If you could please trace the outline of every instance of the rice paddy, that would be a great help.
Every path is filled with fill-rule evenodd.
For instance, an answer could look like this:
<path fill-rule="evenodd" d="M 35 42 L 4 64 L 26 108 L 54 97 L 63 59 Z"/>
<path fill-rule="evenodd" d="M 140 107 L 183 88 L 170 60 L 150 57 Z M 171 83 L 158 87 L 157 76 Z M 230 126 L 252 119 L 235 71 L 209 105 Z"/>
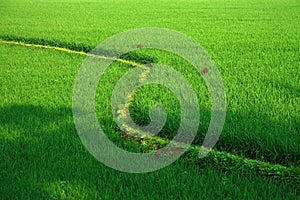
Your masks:
<path fill-rule="evenodd" d="M 296 1 L 211 1 L 204 0 L 172 1 L 135 1 L 131 0 L 117 1 L 62 0 L 53 2 L 44 0 L 23 1 L 11 0 L 0 3 L 1 18 L 0 23 L 0 146 L 0 199 L 259 199 L 299 199 L 300 171 L 300 69 L 299 50 L 300 36 L 299 16 L 300 4 Z M 211 152 L 204 158 L 199 158 L 198 153 L 210 123 L 211 111 L 211 101 L 209 92 L 202 77 L 211 73 L 208 67 L 203 68 L 200 75 L 187 61 L 178 56 L 168 52 L 145 48 L 146 44 L 136 43 L 136 50 L 117 59 L 104 55 L 100 59 L 115 59 L 104 73 L 97 88 L 95 99 L 95 106 L 98 122 L 111 141 L 119 147 L 132 152 L 154 152 L 160 149 L 174 137 L 179 126 L 181 116 L 179 103 L 172 91 L 160 85 L 152 84 L 141 86 L 132 97 L 129 108 L 131 117 L 139 125 L 150 124 L 149 109 L 159 102 L 167 112 L 166 122 L 161 131 L 153 138 L 137 138 L 121 130 L 114 119 L 111 108 L 111 98 L 115 86 L 121 77 L 139 64 L 149 67 L 149 63 L 159 63 L 170 67 L 183 75 L 193 88 L 198 99 L 200 121 L 196 137 L 188 151 L 172 164 L 160 170 L 143 174 L 136 174 L 121 172 L 110 168 L 98 161 L 85 149 L 75 127 L 72 109 L 73 90 L 78 71 L 91 50 L 110 36 L 126 30 L 139 27 L 158 27 L 176 30 L 196 40 L 212 57 L 222 77 L 226 94 L 226 119 L 221 136 Z"/>

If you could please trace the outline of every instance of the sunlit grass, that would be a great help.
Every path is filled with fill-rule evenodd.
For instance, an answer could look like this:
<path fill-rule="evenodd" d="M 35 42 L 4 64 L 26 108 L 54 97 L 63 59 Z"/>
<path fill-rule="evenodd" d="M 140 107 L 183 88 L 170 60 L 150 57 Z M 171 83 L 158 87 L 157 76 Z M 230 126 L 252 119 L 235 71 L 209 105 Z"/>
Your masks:
<path fill-rule="evenodd" d="M 214 151 L 205 159 L 199 160 L 190 152 L 171 165 L 159 171 L 145 174 L 129 174 L 116 171 L 105 166 L 92 157 L 83 146 L 78 136 L 74 125 L 72 113 L 72 96 L 75 77 L 86 55 L 78 55 L 58 49 L 49 49 L 34 47 L 20 47 L 12 45 L 0 44 L 0 158 L 0 199 L 131 199 L 135 198 L 160 199 L 243 199 L 247 198 L 260 199 L 297 199 L 299 192 L 300 129 L 299 48 L 299 2 L 290 0 L 286 2 L 274 1 L 265 2 L 255 1 L 159 1 L 108 1 L 94 2 L 83 0 L 70 1 L 64 0 L 55 2 L 45 1 L 11 1 L 0 2 L 0 39 L 64 48 L 76 51 L 88 52 L 106 38 L 121 31 L 138 27 L 162 27 L 176 30 L 190 36 L 206 49 L 216 63 L 224 81 L 227 104 L 227 114 L 224 129 Z M 210 97 L 203 80 L 187 62 L 174 55 L 165 52 L 142 49 L 143 44 L 137 44 L 139 50 L 122 58 L 139 62 L 157 62 L 170 66 L 184 75 L 195 91 L 199 100 L 200 118 L 198 134 L 193 144 L 197 145 L 201 144 L 210 120 Z M 97 90 L 96 101 L 97 116 L 102 127 L 112 141 L 119 146 L 130 151 L 150 150 L 152 146 L 144 147 L 125 138 L 117 127 L 111 114 L 110 97 L 116 82 L 133 66 L 115 61 L 104 74 Z M 170 139 L 176 133 L 180 117 L 178 101 L 168 89 L 157 85 L 148 85 L 138 89 L 130 108 L 132 118 L 139 124 L 149 124 L 149 108 L 156 103 L 161 103 L 167 111 L 168 115 L 167 123 L 158 136 Z M 264 161 L 283 165 L 278 167 L 259 161 Z M 243 158 L 252 158 L 258 161 L 249 161 Z M 281 179 L 275 180 L 277 172 Z"/>

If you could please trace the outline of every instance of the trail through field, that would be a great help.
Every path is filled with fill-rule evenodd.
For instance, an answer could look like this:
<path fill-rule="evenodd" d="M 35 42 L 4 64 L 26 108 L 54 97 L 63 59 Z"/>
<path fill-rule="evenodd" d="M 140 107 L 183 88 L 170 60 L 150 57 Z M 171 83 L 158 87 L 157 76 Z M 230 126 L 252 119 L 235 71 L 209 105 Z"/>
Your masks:
<path fill-rule="evenodd" d="M 272 164 L 256 160 L 249 159 L 228 153 L 204 148 L 196 145 L 191 145 L 188 149 L 187 155 L 193 158 L 195 165 L 202 165 L 206 163 L 212 164 L 217 168 L 226 170 L 231 168 L 248 170 L 259 174 L 263 176 L 275 178 L 276 179 L 289 180 L 295 183 L 300 183 L 300 168 L 294 167 L 289 167 L 278 164 Z M 23 47 L 30 48 L 46 49 L 74 54 L 84 56 L 116 61 L 135 67 L 141 68 L 144 72 L 140 78 L 140 82 L 145 82 L 147 78 L 151 73 L 151 69 L 148 65 L 142 64 L 129 60 L 101 55 L 97 55 L 65 48 L 46 45 L 34 44 L 30 44 L 22 42 L 14 41 L 0 40 L 0 44 L 23 46 Z M 135 128 L 124 124 L 125 131 L 122 132 L 122 138 L 127 141 L 134 143 L 137 145 L 142 145 L 145 152 L 161 150 L 160 149 L 170 142 L 168 139 L 155 136 L 149 136 L 150 134 L 144 131 L 134 129 Z M 117 112 L 120 113 L 120 120 L 127 121 L 129 106 L 129 104 L 123 104 Z M 205 158 L 200 159 L 197 154 L 201 151 L 210 151 L 209 155 Z M 127 97 L 130 99 L 134 99 L 135 93 Z M 173 149 L 181 148 L 181 144 L 179 144 Z"/>

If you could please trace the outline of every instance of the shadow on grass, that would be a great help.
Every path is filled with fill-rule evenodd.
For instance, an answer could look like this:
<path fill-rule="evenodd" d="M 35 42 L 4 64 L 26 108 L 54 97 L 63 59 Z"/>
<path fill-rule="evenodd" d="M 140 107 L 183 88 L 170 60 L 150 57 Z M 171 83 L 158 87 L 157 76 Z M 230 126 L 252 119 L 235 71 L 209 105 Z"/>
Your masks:
<path fill-rule="evenodd" d="M 137 63 L 142 64 L 156 63 L 157 59 L 148 55 L 144 55 L 140 53 L 137 51 L 132 51 L 125 54 L 123 54 L 117 51 L 109 50 L 105 49 L 101 49 L 97 47 L 87 46 L 86 44 L 80 43 L 68 43 L 60 41 L 43 39 L 41 38 L 28 38 L 16 36 L 6 35 L 0 35 L 0 39 L 6 40 L 9 41 L 21 42 L 34 45 L 39 44 L 37 45 L 42 45 L 55 47 L 66 48 L 75 51 L 90 53 L 97 55 L 111 57 L 116 57 L 130 61 L 133 61 Z M 138 44 L 137 43 L 136 50 L 140 49 Z"/>
<path fill-rule="evenodd" d="M 149 187 L 149 181 L 154 184 L 157 179 L 162 181 L 161 176 L 163 172 L 163 180 L 170 180 L 174 174 L 169 170 L 179 172 L 178 178 L 183 181 L 187 175 L 183 172 L 186 170 L 194 176 L 200 171 L 204 169 L 204 173 L 210 172 L 210 167 L 203 169 L 194 169 L 192 165 L 178 164 L 170 166 L 160 171 L 155 172 L 150 175 L 146 174 L 139 175 L 119 172 L 109 168 L 100 163 L 91 156 L 84 148 L 76 132 L 73 122 L 71 109 L 63 107 L 55 108 L 47 108 L 39 106 L 29 105 L 13 105 L 0 108 L 0 148 L 1 152 L 0 159 L 0 178 L 1 182 L 0 193 L 4 199 L 8 198 L 25 199 L 35 198 L 42 199 L 57 199 L 72 197 L 94 198 L 96 194 L 101 195 L 103 191 L 110 195 L 115 194 L 115 191 L 121 188 L 130 191 L 136 187 Z M 175 180 L 175 188 L 180 189 L 181 183 Z M 139 184 L 139 186 L 126 185 L 129 179 L 134 184 Z M 226 173 L 220 174 L 220 180 L 227 177 Z M 225 143 L 226 138 L 221 138 L 220 142 Z M 136 194 L 141 196 L 141 190 Z M 155 185 L 150 187 L 155 190 Z M 165 189 L 171 189 L 167 185 Z M 250 141 L 245 141 L 247 145 Z M 172 195 L 169 191 L 167 194 Z"/>
<path fill-rule="evenodd" d="M 54 109 L 31 105 L 12 105 L 0 109 L 0 125 L 1 129 L 0 138 L 1 159 L 0 166 L 1 166 L 0 179 L 2 183 L 6 187 L 0 187 L 0 194 L 8 195 L 9 200 L 12 196 L 14 191 L 17 191 L 16 198 L 23 199 L 29 199 L 33 197 L 44 199 L 50 197 L 47 193 L 42 191 L 45 186 L 44 184 L 50 181 L 64 180 L 68 177 L 71 177 L 74 172 L 74 168 L 79 167 L 80 163 L 76 157 L 79 152 L 83 155 L 86 155 L 76 134 L 75 128 L 71 126 L 72 121 L 71 110 L 63 107 Z M 84 156 L 80 162 L 84 162 Z"/>
<path fill-rule="evenodd" d="M 214 148 L 218 150 L 227 152 L 252 159 L 256 159 L 261 161 L 270 162 L 274 164 L 281 164 L 287 166 L 300 166 L 300 146 L 299 123 L 300 119 L 293 119 L 289 123 L 273 121 L 263 114 L 254 112 L 240 113 L 231 111 L 230 109 L 227 109 L 225 123 L 222 132 L 218 141 Z M 205 136 L 206 136 L 210 121 L 211 111 L 200 107 L 200 120 L 198 132 L 192 144 L 202 145 Z M 161 131 L 157 135 L 164 138 L 172 139 L 176 134 L 179 127 L 180 120 L 180 116 L 171 113 L 167 118 L 165 125 Z M 144 110 L 140 110 L 136 106 L 134 109 L 133 119 L 140 125 L 146 126 L 150 121 L 149 113 Z"/>

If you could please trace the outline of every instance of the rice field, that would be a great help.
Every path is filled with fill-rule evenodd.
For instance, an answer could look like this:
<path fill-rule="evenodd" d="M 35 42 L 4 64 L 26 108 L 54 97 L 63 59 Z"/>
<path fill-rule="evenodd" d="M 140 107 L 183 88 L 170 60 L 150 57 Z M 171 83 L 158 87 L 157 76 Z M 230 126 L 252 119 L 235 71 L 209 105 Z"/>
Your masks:
<path fill-rule="evenodd" d="M 56 1 L 38 0 L 11 0 L 0 3 L 0 135 L 0 199 L 270 199 L 298 199 L 300 186 L 300 50 L 300 3 L 296 1 L 262 1 L 254 0 L 230 1 L 214 0 L 161 1 L 105 0 L 96 1 L 84 0 L 60 0 Z M 103 74 L 96 91 L 95 108 L 99 124 L 110 140 L 119 147 L 131 152 L 156 152 L 169 142 L 176 134 L 181 118 L 179 101 L 169 89 L 157 84 L 150 84 L 140 87 L 132 98 L 128 107 L 131 117 L 136 124 L 145 126 L 150 123 L 149 109 L 159 102 L 168 114 L 164 126 L 155 137 L 141 139 L 122 131 L 113 117 L 111 106 L 111 98 L 115 86 L 123 75 L 139 65 L 149 67 L 149 63 L 158 63 L 166 65 L 180 73 L 191 85 L 198 99 L 200 121 L 196 136 L 189 150 L 172 164 L 162 169 L 147 173 L 126 173 L 107 167 L 92 156 L 82 143 L 75 126 L 72 105 L 76 77 L 83 63 L 95 47 L 109 37 L 126 30 L 143 27 L 157 27 L 175 30 L 192 38 L 209 53 L 221 74 L 226 94 L 226 118 L 220 138 L 210 153 L 204 158 L 199 158 L 198 153 L 209 126 L 212 113 L 210 94 L 203 78 L 211 69 L 203 69 L 203 77 L 183 58 L 169 52 L 144 48 L 144 44 L 137 43 L 137 49 L 114 61 Z"/>

